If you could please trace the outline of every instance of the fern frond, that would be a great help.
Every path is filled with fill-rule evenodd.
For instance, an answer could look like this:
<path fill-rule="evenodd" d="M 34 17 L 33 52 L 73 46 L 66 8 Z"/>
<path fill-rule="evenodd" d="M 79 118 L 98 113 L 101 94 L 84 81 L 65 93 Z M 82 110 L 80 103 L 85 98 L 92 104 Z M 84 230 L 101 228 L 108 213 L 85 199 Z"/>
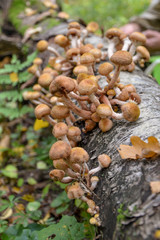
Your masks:
<path fill-rule="evenodd" d="M 15 101 L 20 101 L 20 103 L 23 99 L 22 94 L 23 93 L 16 90 L 11 90 L 9 91 L 5 91 L 0 94 L 0 100 L 5 100 L 5 99 L 9 101 L 12 101 L 10 100 Z"/>
<path fill-rule="evenodd" d="M 31 79 L 33 75 L 31 74 L 27 71 L 22 71 L 24 72 L 19 73 L 19 83 L 22 83 L 27 81 L 27 80 Z"/>
<path fill-rule="evenodd" d="M 1 116 L 9 119 L 10 120 L 11 120 L 21 117 L 26 114 L 34 111 L 33 110 L 32 108 L 27 106 L 23 106 L 21 109 L 17 108 L 0 107 L 0 118 Z"/>
<path fill-rule="evenodd" d="M 0 82 L 1 86 L 3 84 L 11 84 L 12 83 L 9 75 L 0 75 Z M 3 69 L 2 68 L 2 70 L 3 70 Z M 1 70 L 0 69 L 0 71 L 1 71 Z"/>
<path fill-rule="evenodd" d="M 22 63 L 19 67 L 19 69 L 20 71 L 32 64 L 33 60 L 36 58 L 37 54 L 36 50 L 35 52 L 34 52 L 27 57 L 26 61 Z"/>

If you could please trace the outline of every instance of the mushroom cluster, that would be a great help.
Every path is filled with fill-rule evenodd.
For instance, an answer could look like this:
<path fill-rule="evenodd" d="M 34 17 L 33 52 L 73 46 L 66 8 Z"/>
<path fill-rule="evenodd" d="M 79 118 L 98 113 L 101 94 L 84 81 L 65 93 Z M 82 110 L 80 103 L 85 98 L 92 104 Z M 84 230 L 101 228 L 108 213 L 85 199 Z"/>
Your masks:
<path fill-rule="evenodd" d="M 85 44 L 85 37 L 98 28 L 92 23 L 84 29 L 78 22 L 72 22 L 68 24 L 68 32 L 66 36 L 62 35 L 57 35 L 54 40 L 57 47 L 61 49 L 62 55 L 45 40 L 38 41 L 37 48 L 39 52 L 48 51 L 51 53 L 48 62 L 49 66 L 42 68 L 43 60 L 37 57 L 28 70 L 38 78 L 38 83 L 33 86 L 33 91 L 28 92 L 24 92 L 24 98 L 35 104 L 35 114 L 37 119 L 45 119 L 54 127 L 52 132 L 58 141 L 52 145 L 49 154 L 53 162 L 54 169 L 50 173 L 50 177 L 63 183 L 70 183 L 66 189 L 68 197 L 71 199 L 79 198 L 88 204 L 88 211 L 92 217 L 89 221 L 93 224 L 100 225 L 99 212 L 99 208 L 93 200 L 94 190 L 99 180 L 94 174 L 110 165 L 111 161 L 110 157 L 105 154 L 98 155 L 98 167 L 90 170 L 87 164 L 89 160 L 89 156 L 85 149 L 77 146 L 81 139 L 81 130 L 74 123 L 78 120 L 83 120 L 86 126 L 82 130 L 85 133 L 94 129 L 98 125 L 102 132 L 107 132 L 112 128 L 113 124 L 112 119 L 120 120 L 124 119 L 130 122 L 134 122 L 139 118 L 140 112 L 138 105 L 141 101 L 140 97 L 132 84 L 125 85 L 121 84 L 119 75 L 121 70 L 127 69 L 136 62 L 141 60 L 146 61 L 147 57 L 142 54 L 143 47 L 136 47 L 139 42 L 144 44 L 144 36 L 140 34 L 141 42 L 137 36 L 140 33 L 135 33 L 136 37 L 131 36 L 127 37 L 121 30 L 114 28 L 108 30 L 105 35 L 109 40 L 108 55 L 110 62 L 106 60 L 106 56 L 101 43 L 96 47 L 91 44 Z M 107 81 L 103 89 L 98 82 L 103 75 Z M 98 65 L 98 76 L 96 69 Z M 135 53 L 137 48 L 137 55 Z"/>

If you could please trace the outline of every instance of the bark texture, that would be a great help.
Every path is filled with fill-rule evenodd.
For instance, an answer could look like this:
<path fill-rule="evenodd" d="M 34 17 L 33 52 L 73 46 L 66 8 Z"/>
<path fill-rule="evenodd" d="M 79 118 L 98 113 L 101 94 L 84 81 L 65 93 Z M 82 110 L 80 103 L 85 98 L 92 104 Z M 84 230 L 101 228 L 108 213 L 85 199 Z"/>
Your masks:
<path fill-rule="evenodd" d="M 147 137 L 154 136 L 160 140 L 160 86 L 151 78 L 144 75 L 142 71 L 137 69 L 132 73 L 122 72 L 120 76 L 122 83 L 126 84 L 133 83 L 141 97 L 142 101 L 139 106 L 141 111 L 140 117 L 138 121 L 131 123 L 124 120 L 119 121 L 115 120 L 113 128 L 108 133 L 103 133 L 97 128 L 93 131 L 83 136 L 81 146 L 87 150 L 91 157 L 90 166 L 93 167 L 97 166 L 97 157 L 99 154 L 106 153 L 112 158 L 112 162 L 109 168 L 102 170 L 99 174 L 100 181 L 96 189 L 96 193 L 100 199 L 95 199 L 96 203 L 100 206 L 100 216 L 102 223 L 101 231 L 102 229 L 103 240 L 142 240 L 140 239 L 150 240 L 155 239 L 154 236 L 156 230 L 160 229 L 160 194 L 152 194 L 149 184 L 152 181 L 160 180 L 160 156 L 153 160 L 122 160 L 117 150 L 121 143 L 122 144 L 130 145 L 130 137 L 134 135 L 141 137 L 142 140 L 147 140 Z M 100 83 L 104 84 L 104 79 L 102 79 Z"/>

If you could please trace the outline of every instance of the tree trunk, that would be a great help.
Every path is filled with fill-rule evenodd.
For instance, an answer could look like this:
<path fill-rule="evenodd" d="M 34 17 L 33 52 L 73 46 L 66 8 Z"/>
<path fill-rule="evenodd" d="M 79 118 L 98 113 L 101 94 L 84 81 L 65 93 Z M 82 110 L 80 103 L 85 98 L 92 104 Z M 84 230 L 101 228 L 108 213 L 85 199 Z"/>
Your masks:
<path fill-rule="evenodd" d="M 97 128 L 91 132 L 83 136 L 81 146 L 85 148 L 90 155 L 91 160 L 90 167 L 94 167 L 97 166 L 97 157 L 99 154 L 106 153 L 112 158 L 112 162 L 109 168 L 101 171 L 98 175 L 100 179 L 99 183 L 96 189 L 96 193 L 98 197 L 95 201 L 100 208 L 100 216 L 102 224 L 101 231 L 102 229 L 103 240 L 130 240 L 139 240 L 143 239 L 150 240 L 155 239 L 154 236 L 155 232 L 160 228 L 160 194 L 152 194 L 149 183 L 152 181 L 160 180 L 160 156 L 153 160 L 122 160 L 117 150 L 120 144 L 130 145 L 130 137 L 134 135 L 141 137 L 142 140 L 147 140 L 147 137 L 154 136 L 160 140 L 160 130 L 158 126 L 160 125 L 160 86 L 150 77 L 145 76 L 142 71 L 137 69 L 132 73 L 122 72 L 120 76 L 122 83 L 127 84 L 131 83 L 135 86 L 140 96 L 142 101 L 140 105 L 141 115 L 137 122 L 131 122 L 114 120 L 114 126 L 109 132 L 103 133 Z"/>

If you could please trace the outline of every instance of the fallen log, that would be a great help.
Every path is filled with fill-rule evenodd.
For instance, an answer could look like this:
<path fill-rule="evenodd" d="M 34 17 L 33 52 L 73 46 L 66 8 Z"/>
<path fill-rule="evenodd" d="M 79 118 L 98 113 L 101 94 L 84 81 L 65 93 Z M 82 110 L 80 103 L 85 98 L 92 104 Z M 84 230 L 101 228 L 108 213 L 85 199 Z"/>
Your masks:
<path fill-rule="evenodd" d="M 97 166 L 97 156 L 104 153 L 108 154 L 112 159 L 112 162 L 109 168 L 101 171 L 98 175 L 100 180 L 96 189 L 96 193 L 98 197 L 95 201 L 100 208 L 100 216 L 102 224 L 101 229 L 103 237 L 101 238 L 104 240 L 123 240 L 127 239 L 136 240 L 146 239 L 149 240 L 156 239 L 155 236 L 156 231 L 160 228 L 160 194 L 152 194 L 150 187 L 150 182 L 160 180 L 160 156 L 153 160 L 122 160 L 117 150 L 120 144 L 130 145 L 130 136 L 139 136 L 143 140 L 147 140 L 147 137 L 154 136 L 160 139 L 159 123 L 160 121 L 160 87 L 153 78 L 144 75 L 142 71 L 137 68 L 133 73 L 123 72 L 121 73 L 120 78 L 122 83 L 127 84 L 132 83 L 135 87 L 142 100 L 140 106 L 141 114 L 139 120 L 131 123 L 124 120 L 118 121 L 114 121 L 114 127 L 108 132 L 102 133 L 98 127 L 91 132 L 84 135 L 82 140 L 81 145 L 89 154 L 91 159 L 90 164 L 92 168 Z"/>

